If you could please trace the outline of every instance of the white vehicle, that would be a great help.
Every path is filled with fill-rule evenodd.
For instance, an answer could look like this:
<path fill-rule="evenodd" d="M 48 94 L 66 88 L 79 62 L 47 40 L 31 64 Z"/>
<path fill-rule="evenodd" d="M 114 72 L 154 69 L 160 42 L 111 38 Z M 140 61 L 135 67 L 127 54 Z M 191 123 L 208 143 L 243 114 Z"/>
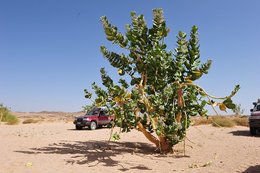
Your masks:
<path fill-rule="evenodd" d="M 260 131 L 260 100 L 259 98 L 257 102 L 253 102 L 254 108 L 250 110 L 251 112 L 251 114 L 249 118 L 249 123 L 250 131 L 251 135 L 256 135 L 256 132 L 259 131 Z"/>

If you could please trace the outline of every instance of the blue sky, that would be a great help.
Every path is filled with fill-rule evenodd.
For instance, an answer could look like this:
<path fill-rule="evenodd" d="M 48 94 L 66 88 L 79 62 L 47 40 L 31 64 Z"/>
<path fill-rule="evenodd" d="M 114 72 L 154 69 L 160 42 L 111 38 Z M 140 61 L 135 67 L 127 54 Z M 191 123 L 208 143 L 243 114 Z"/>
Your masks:
<path fill-rule="evenodd" d="M 167 24 L 171 31 L 166 41 L 169 49 L 173 50 L 176 46 L 176 36 L 179 30 L 189 33 L 192 25 L 198 25 L 202 60 L 213 59 L 213 64 L 209 74 L 205 76 L 197 83 L 214 95 L 228 95 L 236 84 L 241 84 L 241 89 L 234 99 L 236 103 L 240 103 L 248 115 L 253 102 L 260 96 L 259 91 L 260 81 L 257 76 L 260 63 L 260 24 L 259 20 L 260 12 L 260 0 L 211 0 L 159 0 L 106 0 L 22 0 L 0 0 L 0 6 L 0 102 L 10 107 L 12 111 L 80 111 L 83 105 L 91 103 L 84 98 L 84 88 L 89 89 L 93 81 L 100 83 L 99 69 L 105 66 L 107 70 L 113 77 L 117 78 L 114 69 L 110 68 L 108 63 L 102 56 L 99 50 L 100 45 L 105 45 L 115 51 L 121 51 L 112 45 L 105 38 L 102 26 L 99 20 L 101 16 L 106 15 L 113 24 L 117 26 L 123 33 L 125 24 L 130 23 L 130 12 L 135 11 L 139 14 L 144 14 L 148 25 L 152 25 L 152 8 L 163 8 Z"/>

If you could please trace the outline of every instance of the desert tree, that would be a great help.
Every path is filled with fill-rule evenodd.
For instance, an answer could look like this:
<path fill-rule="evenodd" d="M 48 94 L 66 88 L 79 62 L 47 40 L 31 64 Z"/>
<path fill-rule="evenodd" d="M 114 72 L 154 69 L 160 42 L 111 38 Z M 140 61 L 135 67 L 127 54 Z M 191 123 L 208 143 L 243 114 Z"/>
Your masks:
<path fill-rule="evenodd" d="M 114 126 L 119 126 L 122 132 L 129 132 L 134 129 L 138 129 L 147 139 L 158 147 L 163 154 L 172 151 L 173 146 L 183 140 L 190 125 L 192 116 L 207 116 L 206 105 L 211 105 L 213 108 L 217 106 L 223 111 L 234 108 L 234 104 L 231 99 L 239 89 L 238 84 L 228 97 L 217 97 L 210 95 L 201 87 L 193 83 L 207 73 L 211 65 L 212 60 L 202 63 L 200 59 L 200 48 L 198 36 L 198 29 L 195 25 L 191 29 L 189 39 L 185 32 L 179 32 L 177 38 L 177 46 L 174 51 L 168 50 L 164 40 L 167 36 L 170 30 L 166 25 L 162 9 L 153 9 L 153 25 L 149 29 L 143 15 L 138 15 L 134 12 L 131 12 L 132 23 L 126 26 L 126 33 L 119 32 L 117 27 L 112 25 L 109 21 L 107 17 L 103 16 L 101 20 L 107 40 L 125 50 L 124 53 L 117 53 L 109 50 L 104 46 L 100 47 L 102 54 L 117 71 L 121 78 L 116 82 L 108 75 L 104 68 L 100 69 L 103 87 L 98 86 L 96 83 L 91 84 L 96 96 L 94 101 L 97 106 L 106 106 L 111 114 L 115 114 Z M 92 93 L 85 89 L 85 98 L 91 98 Z"/>

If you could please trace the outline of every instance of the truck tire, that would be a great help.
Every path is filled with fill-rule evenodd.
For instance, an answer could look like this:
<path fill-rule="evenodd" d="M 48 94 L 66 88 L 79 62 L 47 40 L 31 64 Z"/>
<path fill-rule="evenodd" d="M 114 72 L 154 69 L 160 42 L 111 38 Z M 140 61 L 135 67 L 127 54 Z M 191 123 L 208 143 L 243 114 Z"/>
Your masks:
<path fill-rule="evenodd" d="M 82 130 L 83 127 L 81 126 L 77 126 L 76 124 L 75 128 L 76 126 L 76 130 Z"/>
<path fill-rule="evenodd" d="M 256 135 L 256 129 L 254 127 L 250 127 L 250 134 L 252 135 Z"/>
<path fill-rule="evenodd" d="M 89 128 L 92 130 L 95 130 L 97 127 L 97 123 L 95 121 L 91 121 Z"/>

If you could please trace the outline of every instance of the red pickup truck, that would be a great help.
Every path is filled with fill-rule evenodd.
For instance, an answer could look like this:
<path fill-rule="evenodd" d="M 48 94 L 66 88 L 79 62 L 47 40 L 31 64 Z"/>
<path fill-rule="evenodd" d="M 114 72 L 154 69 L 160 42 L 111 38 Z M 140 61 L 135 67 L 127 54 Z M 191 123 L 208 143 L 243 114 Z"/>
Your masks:
<path fill-rule="evenodd" d="M 87 126 L 88 127 L 92 130 L 94 130 L 98 127 L 106 126 L 110 126 L 112 123 L 114 119 L 114 116 L 112 115 L 108 115 L 108 111 L 104 108 L 100 107 L 102 108 L 95 108 L 88 112 L 84 115 L 82 116 L 76 117 L 73 123 L 75 124 L 75 128 L 78 130 L 81 130 L 82 128 Z"/>

